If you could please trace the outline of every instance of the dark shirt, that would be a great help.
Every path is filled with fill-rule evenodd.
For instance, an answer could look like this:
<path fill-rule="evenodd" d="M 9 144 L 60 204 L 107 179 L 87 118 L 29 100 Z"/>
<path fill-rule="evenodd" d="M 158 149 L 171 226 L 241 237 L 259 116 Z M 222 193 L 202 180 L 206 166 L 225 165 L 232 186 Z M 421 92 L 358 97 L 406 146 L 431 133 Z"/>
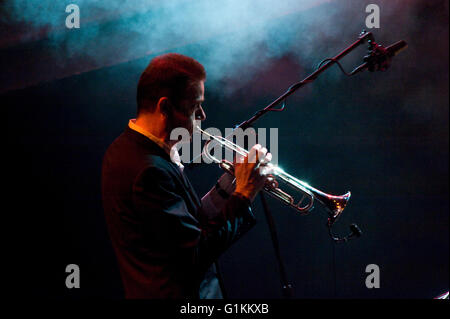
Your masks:
<path fill-rule="evenodd" d="M 208 290 L 208 285 L 214 281 L 204 279 L 215 260 L 234 242 L 254 225 L 256 221 L 251 211 L 249 200 L 237 194 L 232 194 L 226 203 L 220 214 L 212 216 L 202 209 L 201 202 L 183 172 L 170 160 L 170 156 L 159 146 L 142 134 L 127 127 L 123 133 L 110 145 L 104 157 L 102 171 L 102 197 L 106 220 L 124 286 L 126 298 L 200 298 L 200 288 Z"/>

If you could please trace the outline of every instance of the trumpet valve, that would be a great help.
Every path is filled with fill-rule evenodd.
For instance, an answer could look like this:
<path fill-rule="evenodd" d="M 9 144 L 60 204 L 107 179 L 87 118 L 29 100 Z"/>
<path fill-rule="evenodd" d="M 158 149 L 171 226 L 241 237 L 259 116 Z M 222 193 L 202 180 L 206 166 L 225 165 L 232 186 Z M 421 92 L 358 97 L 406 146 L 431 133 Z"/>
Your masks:
<path fill-rule="evenodd" d="M 269 189 L 274 189 L 278 188 L 279 185 L 277 180 L 275 179 L 273 175 L 269 175 L 266 181 L 265 187 Z"/>

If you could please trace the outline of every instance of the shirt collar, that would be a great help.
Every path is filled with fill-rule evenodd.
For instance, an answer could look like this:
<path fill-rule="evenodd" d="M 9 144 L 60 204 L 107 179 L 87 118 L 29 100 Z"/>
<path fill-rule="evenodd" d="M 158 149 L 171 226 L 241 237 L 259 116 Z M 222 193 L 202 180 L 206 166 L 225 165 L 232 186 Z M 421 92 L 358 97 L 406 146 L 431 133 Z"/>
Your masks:
<path fill-rule="evenodd" d="M 140 126 L 136 124 L 136 119 L 130 119 L 128 124 L 129 128 L 145 136 L 162 148 L 170 157 L 173 163 L 174 163 L 182 169 L 185 167 L 181 164 L 180 154 L 179 156 L 179 152 L 175 144 L 172 148 L 166 143 L 161 139 L 157 137 Z"/>

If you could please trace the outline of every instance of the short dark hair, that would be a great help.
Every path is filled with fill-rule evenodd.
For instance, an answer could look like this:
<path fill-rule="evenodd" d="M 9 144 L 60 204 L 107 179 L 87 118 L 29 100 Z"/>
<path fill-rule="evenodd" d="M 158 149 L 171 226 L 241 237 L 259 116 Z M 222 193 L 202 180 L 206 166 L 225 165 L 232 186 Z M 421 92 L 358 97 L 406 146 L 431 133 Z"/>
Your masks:
<path fill-rule="evenodd" d="M 192 58 L 187 56 L 175 53 L 163 54 L 152 59 L 147 67 L 141 75 L 138 83 L 137 92 L 137 115 L 144 111 L 151 111 L 161 97 L 167 97 L 176 103 L 185 98 L 188 88 L 195 82 L 206 80 L 206 73 L 204 67 L 199 62 Z"/>

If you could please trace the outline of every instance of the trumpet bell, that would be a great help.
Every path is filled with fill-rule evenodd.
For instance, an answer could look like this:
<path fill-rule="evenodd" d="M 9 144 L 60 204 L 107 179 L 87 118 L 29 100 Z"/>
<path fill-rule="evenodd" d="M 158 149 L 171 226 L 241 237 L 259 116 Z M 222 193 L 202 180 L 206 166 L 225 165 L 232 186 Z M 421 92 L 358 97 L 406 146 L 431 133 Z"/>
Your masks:
<path fill-rule="evenodd" d="M 345 208 L 349 201 L 351 196 L 351 192 L 350 191 L 346 193 L 346 194 L 338 196 L 326 194 L 325 193 L 319 194 L 315 194 L 315 198 L 321 202 L 325 207 L 328 211 L 329 215 L 330 218 L 334 221 L 338 218 Z"/>

